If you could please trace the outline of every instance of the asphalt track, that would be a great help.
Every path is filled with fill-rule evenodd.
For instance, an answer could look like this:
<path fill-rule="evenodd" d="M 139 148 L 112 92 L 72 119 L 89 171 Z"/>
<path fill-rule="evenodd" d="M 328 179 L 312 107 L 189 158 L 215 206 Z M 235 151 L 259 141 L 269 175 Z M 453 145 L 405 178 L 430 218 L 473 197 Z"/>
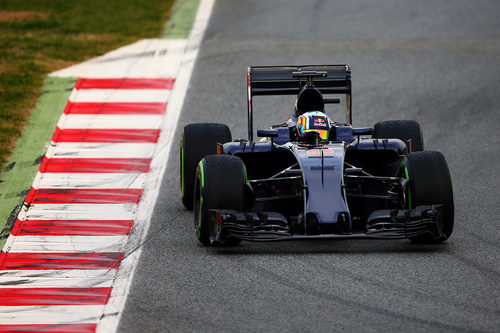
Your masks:
<path fill-rule="evenodd" d="M 177 138 L 183 125 L 193 122 L 214 121 L 227 123 L 233 131 L 233 137 L 246 137 L 246 65 L 326 63 L 350 63 L 353 79 L 354 126 L 371 126 L 378 121 L 390 119 L 416 119 L 423 126 L 426 150 L 441 150 L 447 159 L 454 178 L 456 211 L 455 230 L 449 241 L 440 245 L 415 245 L 407 241 L 316 241 L 262 244 L 245 242 L 235 248 L 204 248 L 195 240 L 191 212 L 185 211 L 179 200 L 178 147 L 172 150 L 148 236 L 119 328 L 119 332 L 171 331 L 175 332 L 254 331 L 430 331 L 449 332 L 474 331 L 500 332 L 499 162 L 500 86 L 500 3 L 496 1 L 289 1 L 247 1 L 217 0 L 199 55 L 177 129 Z M 254 99 L 259 127 L 282 121 L 294 101 L 273 100 L 268 104 Z"/>

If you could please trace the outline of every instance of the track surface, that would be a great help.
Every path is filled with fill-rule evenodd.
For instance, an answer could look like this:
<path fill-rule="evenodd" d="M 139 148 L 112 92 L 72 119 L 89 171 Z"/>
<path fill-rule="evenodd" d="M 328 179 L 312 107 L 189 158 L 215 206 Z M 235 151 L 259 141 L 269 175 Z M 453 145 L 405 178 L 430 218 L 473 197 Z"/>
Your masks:
<path fill-rule="evenodd" d="M 335 241 L 262 244 L 245 242 L 234 248 L 204 248 L 195 240 L 191 213 L 184 210 L 179 200 L 178 148 L 172 151 L 148 237 L 119 329 L 126 332 L 159 331 L 433 331 L 500 331 L 499 188 L 500 139 L 498 134 L 500 119 L 500 25 L 498 21 L 500 3 L 493 1 L 373 1 L 247 1 L 217 0 L 193 75 L 177 131 L 189 122 L 216 121 L 227 123 L 232 129 L 234 137 L 246 137 L 246 65 L 325 63 L 349 63 L 353 69 L 354 126 L 371 126 L 377 121 L 392 119 L 417 119 L 424 130 L 426 150 L 441 150 L 446 157 L 454 178 L 456 207 L 455 231 L 449 241 L 440 245 L 414 245 L 407 241 Z M 280 122 L 292 108 L 293 100 L 265 104 L 256 98 L 259 126 Z"/>

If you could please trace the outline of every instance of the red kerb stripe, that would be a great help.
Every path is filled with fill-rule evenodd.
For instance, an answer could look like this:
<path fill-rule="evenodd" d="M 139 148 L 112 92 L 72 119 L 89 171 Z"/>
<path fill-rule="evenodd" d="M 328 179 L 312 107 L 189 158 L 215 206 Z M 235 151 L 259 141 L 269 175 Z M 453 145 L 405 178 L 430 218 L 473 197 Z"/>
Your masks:
<path fill-rule="evenodd" d="M 50 333 L 91 333 L 96 332 L 97 324 L 93 323 L 86 323 L 82 324 L 26 324 L 4 325 L 0 325 L 0 332 L 5 333 L 33 332 Z"/>
<path fill-rule="evenodd" d="M 40 172 L 43 173 L 144 173 L 148 172 L 151 158 L 49 158 L 45 157 L 40 167 Z"/>
<path fill-rule="evenodd" d="M 79 78 L 75 86 L 75 89 L 172 89 L 175 79 L 173 78 L 102 78 L 98 79 L 92 78 Z"/>
<path fill-rule="evenodd" d="M 84 270 L 97 269 L 117 269 L 122 259 L 122 253 L 112 252 L 75 253 L 54 253 L 50 252 L 44 253 L 6 253 L 2 251 L 0 255 L 0 270 L 38 270 L 61 269 L 80 269 Z"/>
<path fill-rule="evenodd" d="M 133 224 L 133 220 L 17 220 L 11 233 L 16 236 L 36 235 L 39 236 L 104 236 L 125 235 L 129 234 Z"/>
<path fill-rule="evenodd" d="M 36 306 L 59 305 L 103 305 L 107 303 L 112 287 L 97 287 L 95 288 L 0 288 L 0 306 Z"/>
<path fill-rule="evenodd" d="M 56 142 L 86 142 L 119 143 L 156 143 L 158 140 L 160 129 L 61 129 L 58 126 L 51 141 Z"/>
<path fill-rule="evenodd" d="M 67 105 L 64 111 L 65 114 L 163 114 L 166 109 L 167 103 L 137 103 L 119 102 L 115 103 L 99 102 L 74 102 L 68 101 Z"/>
<path fill-rule="evenodd" d="M 42 188 L 36 189 L 32 188 L 26 199 L 26 204 L 103 204 L 138 203 L 142 193 L 142 189 L 76 189 Z"/>

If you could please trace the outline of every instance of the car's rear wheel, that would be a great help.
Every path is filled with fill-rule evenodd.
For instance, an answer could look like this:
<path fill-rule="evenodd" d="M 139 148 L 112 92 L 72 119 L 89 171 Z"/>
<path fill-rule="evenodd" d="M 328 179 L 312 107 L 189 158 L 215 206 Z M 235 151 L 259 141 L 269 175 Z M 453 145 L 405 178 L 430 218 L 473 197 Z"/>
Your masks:
<path fill-rule="evenodd" d="M 208 213 L 209 209 L 229 209 L 239 211 L 243 211 L 245 207 L 245 195 L 244 187 L 246 183 L 246 169 L 244 164 L 240 158 L 228 155 L 208 155 L 199 162 L 196 172 L 194 191 L 194 221 L 196 236 L 199 241 L 207 246 L 215 244 L 217 226 L 209 217 Z M 218 244 L 226 245 L 235 245 L 241 241 L 238 239 L 229 237 L 224 239 L 223 234 Z"/>
<path fill-rule="evenodd" d="M 411 120 L 392 120 L 386 121 L 379 122 L 375 124 L 372 137 L 379 139 L 388 139 L 393 138 L 402 140 L 407 146 L 409 151 L 415 152 L 424 150 L 424 144 L 422 131 L 420 126 L 418 122 Z M 411 151 L 408 143 L 411 138 Z"/>
<path fill-rule="evenodd" d="M 186 209 L 193 210 L 193 193 L 195 173 L 198 164 L 201 159 L 208 155 L 217 153 L 217 143 L 225 143 L 231 141 L 231 133 L 228 127 L 224 124 L 210 123 L 198 123 L 185 126 L 181 135 L 180 144 L 180 176 L 181 198 L 182 202 Z"/>
<path fill-rule="evenodd" d="M 410 238 L 411 242 L 422 243 L 434 243 L 441 242 L 449 238 L 453 230 L 454 220 L 454 197 L 451 177 L 447 163 L 442 153 L 434 151 L 424 151 L 411 153 L 407 155 L 406 166 L 406 173 L 410 181 L 409 183 L 408 208 L 414 208 L 421 205 L 431 205 L 438 204 L 443 205 L 442 210 L 442 224 L 438 226 L 439 236 L 435 237 L 430 234 L 426 234 Z"/>

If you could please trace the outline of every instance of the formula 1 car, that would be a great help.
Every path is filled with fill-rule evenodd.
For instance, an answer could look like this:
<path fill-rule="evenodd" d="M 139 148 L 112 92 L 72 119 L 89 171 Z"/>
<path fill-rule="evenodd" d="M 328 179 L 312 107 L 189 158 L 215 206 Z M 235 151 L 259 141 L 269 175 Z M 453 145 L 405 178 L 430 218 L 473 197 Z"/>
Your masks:
<path fill-rule="evenodd" d="M 372 128 L 352 128 L 351 72 L 348 65 L 307 65 L 303 66 L 261 66 L 248 68 L 248 140 L 240 139 L 232 141 L 230 129 L 225 125 L 210 123 L 191 124 L 184 127 L 180 144 L 181 199 L 186 208 L 194 211 L 194 224 L 197 239 L 205 245 L 233 245 L 242 241 L 271 241 L 313 239 L 397 239 L 408 238 L 413 242 L 436 243 L 446 240 L 452 233 L 454 221 L 454 204 L 452 182 L 445 158 L 440 152 L 423 150 L 423 138 L 419 123 L 409 120 L 380 121 Z M 285 123 L 256 131 L 260 141 L 253 140 L 253 96 L 297 95 L 293 113 Z M 346 122 L 333 122 L 326 115 L 325 104 L 341 103 L 341 97 L 346 106 Z M 323 95 L 335 95 L 328 99 Z"/>

